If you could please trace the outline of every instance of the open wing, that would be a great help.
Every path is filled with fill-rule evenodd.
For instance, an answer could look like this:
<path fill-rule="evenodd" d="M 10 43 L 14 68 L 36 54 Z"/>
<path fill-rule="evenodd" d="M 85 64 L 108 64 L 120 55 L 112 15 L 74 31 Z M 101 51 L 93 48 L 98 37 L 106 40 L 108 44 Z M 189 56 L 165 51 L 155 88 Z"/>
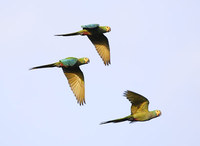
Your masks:
<path fill-rule="evenodd" d="M 94 45 L 98 53 L 101 57 L 104 62 L 105 65 L 109 65 L 110 63 L 110 51 L 109 44 L 108 40 L 106 36 L 102 34 L 98 34 L 100 35 L 88 35 L 88 37 L 90 40 Z"/>
<path fill-rule="evenodd" d="M 141 95 L 137 93 L 127 90 L 126 92 L 125 90 L 124 96 L 127 97 L 128 100 L 132 103 L 131 110 L 131 114 L 135 114 L 135 113 L 144 111 L 148 111 L 148 107 L 149 103 L 148 99 Z"/>
<path fill-rule="evenodd" d="M 76 97 L 77 101 L 80 105 L 83 105 L 85 102 L 85 93 L 84 78 L 83 74 L 79 67 L 73 68 L 64 68 L 63 66 L 62 70 L 63 68 L 64 73 L 68 80 L 68 82 L 73 92 Z"/>

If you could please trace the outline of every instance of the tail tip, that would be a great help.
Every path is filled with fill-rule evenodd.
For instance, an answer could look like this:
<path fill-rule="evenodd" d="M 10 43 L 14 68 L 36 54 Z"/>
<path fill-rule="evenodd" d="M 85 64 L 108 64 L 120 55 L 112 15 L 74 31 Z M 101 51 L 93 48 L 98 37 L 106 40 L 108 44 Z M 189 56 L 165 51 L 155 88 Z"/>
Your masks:
<path fill-rule="evenodd" d="M 107 121 L 105 122 L 101 122 L 100 125 L 102 125 L 108 123 Z"/>
<path fill-rule="evenodd" d="M 62 34 L 55 34 L 57 35 L 53 35 L 56 36 L 65 36 Z"/>

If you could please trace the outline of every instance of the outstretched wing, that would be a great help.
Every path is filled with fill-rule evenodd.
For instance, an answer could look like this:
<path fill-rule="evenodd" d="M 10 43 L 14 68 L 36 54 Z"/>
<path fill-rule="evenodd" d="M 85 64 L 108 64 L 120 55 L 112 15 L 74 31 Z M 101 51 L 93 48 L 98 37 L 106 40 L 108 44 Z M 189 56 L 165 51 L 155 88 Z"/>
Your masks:
<path fill-rule="evenodd" d="M 141 95 L 137 93 L 127 90 L 126 92 L 125 90 L 124 96 L 128 98 L 127 99 L 132 103 L 131 109 L 131 113 L 132 115 L 138 112 L 147 111 L 148 111 L 148 107 L 149 103 L 148 99 Z"/>
<path fill-rule="evenodd" d="M 105 65 L 109 65 L 110 63 L 110 51 L 109 44 L 108 40 L 106 36 L 102 34 L 98 34 L 100 35 L 88 35 L 88 37 L 90 40 L 94 45 L 98 53 L 101 57 L 104 62 Z"/>
<path fill-rule="evenodd" d="M 85 102 L 85 93 L 84 78 L 83 74 L 79 67 L 73 68 L 64 68 L 63 66 L 62 70 L 63 68 L 64 73 L 68 80 L 68 82 L 73 92 L 76 97 L 77 101 L 80 105 L 83 105 Z"/>

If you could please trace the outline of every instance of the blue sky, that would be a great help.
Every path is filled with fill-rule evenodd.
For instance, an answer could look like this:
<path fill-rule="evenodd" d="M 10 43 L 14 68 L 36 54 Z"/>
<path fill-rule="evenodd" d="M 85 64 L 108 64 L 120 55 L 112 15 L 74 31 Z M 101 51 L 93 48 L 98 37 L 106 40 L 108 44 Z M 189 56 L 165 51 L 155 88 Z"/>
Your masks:
<path fill-rule="evenodd" d="M 149 0 L 97 1 L 87 0 L 83 1 L 71 0 L 42 1 L 9 0 L 0 2 L 0 43 L 1 49 L 0 58 L 1 64 L 0 81 L 0 130 L 0 146 L 42 146 L 46 145 L 51 146 L 57 145 L 62 146 L 94 145 L 98 146 L 107 145 L 150 145 L 159 146 L 180 145 L 184 146 L 193 145 L 199 145 L 200 125 L 200 112 L 199 108 L 200 96 L 200 27 L 200 0 L 167 0 L 161 1 L 157 0 L 147 1 Z M 82 106 L 77 105 L 75 98 L 61 69 L 55 68 L 30 71 L 28 69 L 34 66 L 52 63 L 69 56 L 90 58 L 90 63 L 80 67 L 85 76 L 86 96 L 86 105 Z M 81 29 L 80 25 L 95 23 L 111 26 L 111 32 L 105 34 L 109 39 L 111 51 L 111 65 L 107 67 L 103 63 L 92 44 L 87 37 L 55 37 L 54 34 L 73 32 Z M 130 90 L 140 93 L 150 100 L 149 110 L 160 109 L 163 116 L 150 121 L 130 124 L 126 122 L 115 124 L 99 125 L 100 122 L 130 115 L 130 103 L 123 95 L 124 90 Z"/>

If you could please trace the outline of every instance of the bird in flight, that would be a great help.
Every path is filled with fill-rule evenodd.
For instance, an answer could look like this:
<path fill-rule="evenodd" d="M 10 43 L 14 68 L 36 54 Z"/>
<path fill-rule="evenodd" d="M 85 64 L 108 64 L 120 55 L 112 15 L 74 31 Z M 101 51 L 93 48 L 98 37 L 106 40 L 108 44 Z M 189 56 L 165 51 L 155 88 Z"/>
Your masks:
<path fill-rule="evenodd" d="M 78 103 L 81 105 L 83 105 L 85 102 L 85 92 L 84 77 L 83 73 L 80 69 L 79 66 L 82 65 L 89 63 L 89 58 L 83 57 L 85 58 L 80 58 L 70 57 L 63 59 L 58 62 L 50 64 L 34 67 L 29 70 L 43 68 L 53 67 L 57 67 L 62 68 L 63 71 L 65 75 L 68 80 L 68 82 L 76 98 Z"/>
<path fill-rule="evenodd" d="M 132 104 L 131 109 L 131 115 L 127 116 L 123 118 L 112 120 L 100 123 L 101 124 L 112 123 L 110 122 L 116 123 L 126 121 L 134 122 L 139 121 L 147 121 L 151 119 L 155 118 L 161 115 L 161 111 L 159 110 L 150 111 L 148 110 L 149 100 L 143 96 L 137 93 L 128 90 L 126 91 L 125 91 L 124 95 L 131 103 Z"/>
<path fill-rule="evenodd" d="M 79 31 L 72 33 L 62 34 L 54 35 L 57 36 L 69 36 L 80 35 L 84 36 L 86 35 L 88 37 L 95 47 L 98 53 L 102 59 L 105 65 L 109 65 L 111 63 L 110 58 L 110 51 L 109 42 L 107 38 L 103 33 L 110 32 L 111 30 L 112 29 L 108 26 L 99 26 L 99 24 L 89 24 L 87 25 L 83 25 L 81 26 L 83 29 Z"/>

